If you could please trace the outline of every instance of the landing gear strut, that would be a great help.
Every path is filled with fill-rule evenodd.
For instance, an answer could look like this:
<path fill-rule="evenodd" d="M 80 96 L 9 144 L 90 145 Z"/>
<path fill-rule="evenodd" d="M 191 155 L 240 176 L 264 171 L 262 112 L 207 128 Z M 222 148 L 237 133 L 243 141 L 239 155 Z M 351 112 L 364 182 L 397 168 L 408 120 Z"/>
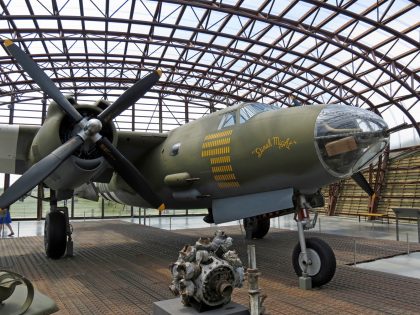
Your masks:
<path fill-rule="evenodd" d="M 68 208 L 66 207 L 57 207 L 57 201 L 55 197 L 55 192 L 51 190 L 50 207 L 50 212 L 47 214 L 44 227 L 44 244 L 47 257 L 54 259 L 58 259 L 62 257 L 67 249 L 67 256 L 73 256 L 73 243 L 71 235 L 72 233 L 71 227 L 69 223 Z"/>
<path fill-rule="evenodd" d="M 295 215 L 295 220 L 297 223 L 299 238 L 299 243 L 295 246 L 292 257 L 293 266 L 296 273 L 300 278 L 299 283 L 300 287 L 304 289 L 308 289 L 312 287 L 319 287 L 329 282 L 334 276 L 336 268 L 336 261 L 335 256 L 330 246 L 322 240 L 317 238 L 309 238 L 305 239 L 304 230 L 308 230 L 315 227 L 317 219 L 317 213 L 315 212 L 314 218 L 310 220 L 310 212 L 312 208 L 303 195 L 299 195 Z"/>

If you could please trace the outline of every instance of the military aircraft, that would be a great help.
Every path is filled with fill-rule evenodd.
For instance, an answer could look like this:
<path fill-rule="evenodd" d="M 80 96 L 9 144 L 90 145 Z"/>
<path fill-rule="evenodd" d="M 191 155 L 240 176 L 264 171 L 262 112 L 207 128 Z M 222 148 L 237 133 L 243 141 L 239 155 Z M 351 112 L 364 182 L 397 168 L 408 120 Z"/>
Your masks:
<path fill-rule="evenodd" d="M 78 104 L 71 98 L 66 98 L 31 58 L 9 39 L 3 45 L 47 95 L 53 99 L 42 127 L 0 125 L 3 163 L 0 167 L 0 172 L 24 174 L 0 196 L 0 208 L 8 206 L 42 182 L 54 192 L 51 199 L 51 210 L 45 220 L 45 249 L 48 257 L 57 259 L 63 256 L 71 239 L 67 213 L 57 206 L 57 200 L 67 199 L 73 195 L 75 189 L 97 192 L 106 198 L 128 205 L 144 207 L 180 209 L 207 208 L 209 212 L 204 221 L 218 223 L 243 219 L 247 238 L 264 238 L 270 227 L 270 218 L 295 212 L 299 238 L 292 259 L 296 274 L 311 276 L 313 286 L 320 286 L 329 282 L 334 275 L 336 267 L 335 256 L 329 245 L 317 238 L 304 238 L 304 230 L 312 228 L 316 225 L 316 207 L 323 206 L 324 200 L 319 188 L 351 175 L 371 195 L 373 190 L 359 172 L 384 150 L 389 140 L 386 123 L 376 114 L 356 107 L 341 105 L 320 105 L 280 108 L 259 103 L 246 103 L 226 108 L 186 124 L 164 134 L 117 131 L 113 119 L 141 98 L 159 80 L 161 70 L 154 71 L 130 87 L 111 106 L 102 100 L 93 105 Z"/>

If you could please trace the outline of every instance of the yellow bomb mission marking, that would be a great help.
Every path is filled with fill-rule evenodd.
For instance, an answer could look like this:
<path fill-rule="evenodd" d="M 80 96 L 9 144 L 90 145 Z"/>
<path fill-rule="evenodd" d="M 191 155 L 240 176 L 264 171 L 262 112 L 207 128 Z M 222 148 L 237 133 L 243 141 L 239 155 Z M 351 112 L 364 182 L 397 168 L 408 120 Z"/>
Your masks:
<path fill-rule="evenodd" d="M 289 138 L 283 139 L 282 138 L 277 136 L 273 136 L 273 137 L 268 138 L 266 142 L 263 145 L 256 148 L 251 152 L 253 155 L 257 155 L 258 158 L 260 158 L 269 150 L 276 148 L 280 150 L 284 150 L 285 149 L 289 150 L 297 143 L 296 141 Z"/>

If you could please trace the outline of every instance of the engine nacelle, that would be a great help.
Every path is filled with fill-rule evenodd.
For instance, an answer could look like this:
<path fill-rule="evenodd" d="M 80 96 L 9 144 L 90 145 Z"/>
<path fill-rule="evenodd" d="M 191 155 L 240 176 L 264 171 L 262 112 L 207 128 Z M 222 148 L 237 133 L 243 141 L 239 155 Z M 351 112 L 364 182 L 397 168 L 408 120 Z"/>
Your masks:
<path fill-rule="evenodd" d="M 96 148 L 94 143 L 87 142 L 64 162 L 47 178 L 44 181 L 49 187 L 55 190 L 72 190 L 81 185 L 89 181 L 94 177 L 101 173 L 109 166 Z M 74 136 L 80 131 L 80 127 L 74 124 L 55 102 L 51 102 L 47 114 L 46 120 L 34 138 L 32 144 L 29 157 L 31 165 L 39 161 Z M 74 104 L 74 100 L 68 99 L 84 117 L 95 117 L 103 110 L 98 105 L 80 105 Z M 116 147 L 117 139 L 115 125 L 111 123 L 103 126 L 101 135 L 106 136 Z"/>

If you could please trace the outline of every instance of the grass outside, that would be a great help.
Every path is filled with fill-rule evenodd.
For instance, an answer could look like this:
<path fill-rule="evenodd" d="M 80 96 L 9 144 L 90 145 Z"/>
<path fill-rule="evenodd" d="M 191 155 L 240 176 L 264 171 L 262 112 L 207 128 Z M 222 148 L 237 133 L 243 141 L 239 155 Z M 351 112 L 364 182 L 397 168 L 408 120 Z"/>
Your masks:
<path fill-rule="evenodd" d="M 96 202 L 76 197 L 74 199 L 74 218 L 101 218 L 102 209 L 102 202 L 101 198 Z M 13 219 L 36 219 L 37 199 L 29 196 L 22 201 L 19 200 L 10 206 L 10 212 Z M 131 217 L 131 206 L 125 205 L 106 200 L 104 202 L 104 213 L 105 217 Z M 140 211 L 142 217 L 145 211 L 146 216 L 151 216 L 160 215 L 157 209 L 145 209 L 134 206 L 133 211 L 134 216 L 138 216 Z M 186 210 L 172 210 L 168 209 L 163 212 L 162 215 L 181 215 L 186 214 Z M 189 214 L 207 214 L 207 209 L 193 209 L 188 211 Z M 50 208 L 48 202 L 43 202 L 43 218 L 48 213 Z M 60 201 L 57 206 L 65 206 L 66 202 L 70 212 L 71 206 L 71 200 Z M 36 196 L 36 190 L 33 189 L 32 196 Z"/>

